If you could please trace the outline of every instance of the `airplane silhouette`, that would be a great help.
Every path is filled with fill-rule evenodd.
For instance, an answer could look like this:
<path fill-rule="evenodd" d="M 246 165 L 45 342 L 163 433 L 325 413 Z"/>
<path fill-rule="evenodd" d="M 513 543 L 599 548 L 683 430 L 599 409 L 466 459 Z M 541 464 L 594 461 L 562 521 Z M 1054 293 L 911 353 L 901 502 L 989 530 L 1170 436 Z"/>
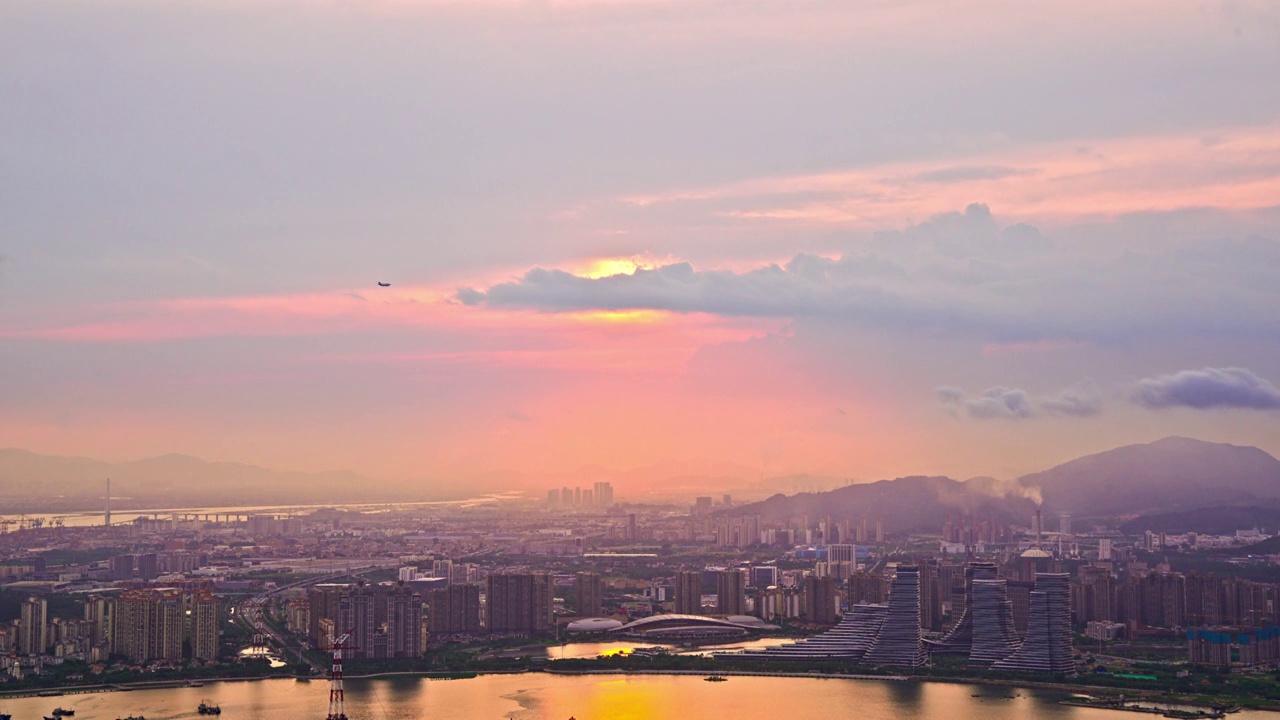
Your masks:
<path fill-rule="evenodd" d="M 390 283 L 378 281 L 380 282 L 377 283 L 379 287 L 389 287 Z"/>

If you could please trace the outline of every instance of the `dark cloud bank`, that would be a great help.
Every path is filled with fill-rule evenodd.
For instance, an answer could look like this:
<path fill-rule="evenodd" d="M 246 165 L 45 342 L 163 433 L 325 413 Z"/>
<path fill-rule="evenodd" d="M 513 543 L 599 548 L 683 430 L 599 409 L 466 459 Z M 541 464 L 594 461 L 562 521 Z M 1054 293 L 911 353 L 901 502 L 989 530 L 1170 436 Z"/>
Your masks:
<path fill-rule="evenodd" d="M 938 387 L 935 391 L 940 400 L 949 411 L 976 419 L 990 419 L 1005 418 L 1009 419 L 1028 418 L 1050 415 L 1091 416 L 1102 411 L 1103 400 L 1101 391 L 1093 381 L 1086 380 L 1053 396 L 1034 397 L 1025 390 L 1000 386 L 989 388 L 976 397 L 969 397 L 963 389 L 947 386 Z"/>
<path fill-rule="evenodd" d="M 1266 410 L 1280 410 L 1280 388 L 1248 369 L 1235 367 L 1217 368 L 1208 367 L 1140 379 L 1125 389 L 1124 396 L 1138 406 L 1153 410 L 1180 407 L 1200 410 L 1228 408 Z M 1094 382 L 1086 380 L 1053 396 L 1036 398 L 1023 389 L 1000 386 L 990 387 L 972 398 L 962 389 L 950 386 L 937 387 L 935 392 L 947 412 L 975 419 L 1021 419 L 1052 415 L 1090 416 L 1103 410 L 1103 393 Z"/>
<path fill-rule="evenodd" d="M 1280 390 L 1276 386 L 1247 369 L 1234 367 L 1222 368 L 1206 368 L 1191 370 L 1142 379 L 1136 383 L 1132 396 L 1134 402 L 1146 408 L 1155 409 L 1182 407 L 1198 409 L 1235 408 L 1272 410 L 1280 409 Z"/>

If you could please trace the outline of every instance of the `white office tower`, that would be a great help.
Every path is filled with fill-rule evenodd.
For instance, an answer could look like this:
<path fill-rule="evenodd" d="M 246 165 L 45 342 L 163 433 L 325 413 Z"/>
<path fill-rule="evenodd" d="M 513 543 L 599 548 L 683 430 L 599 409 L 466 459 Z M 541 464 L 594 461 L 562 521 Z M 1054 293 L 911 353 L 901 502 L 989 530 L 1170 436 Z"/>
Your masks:
<path fill-rule="evenodd" d="M 972 635 L 969 661 L 975 663 L 994 663 L 1007 658 L 1018 649 L 1018 639 L 1014 629 L 1012 603 L 1007 598 L 1007 585 L 1005 580 L 975 578 L 972 583 L 971 601 Z"/>
<path fill-rule="evenodd" d="M 856 563 L 856 546 L 849 544 L 831 544 L 827 546 L 827 562 L 832 563 L 841 562 Z"/>
<path fill-rule="evenodd" d="M 993 669 L 1073 674 L 1075 669 L 1072 655 L 1069 599 L 1070 595 L 1069 574 L 1061 573 L 1036 573 L 1036 590 L 1031 592 L 1027 633 L 1020 648 L 1007 658 L 994 664 Z"/>
<path fill-rule="evenodd" d="M 926 663 L 927 657 L 920 627 L 920 616 L 921 612 L 919 567 L 914 565 L 900 565 L 890 587 L 887 616 L 876 641 L 866 655 L 865 662 L 871 664 L 919 667 Z"/>
<path fill-rule="evenodd" d="M 823 634 L 796 642 L 755 651 L 746 651 L 739 653 L 716 653 L 715 657 L 722 658 L 787 661 L 817 660 L 830 658 L 860 662 L 877 637 L 888 614 L 888 606 L 879 604 L 861 604 L 852 606 L 840 623 Z"/>
<path fill-rule="evenodd" d="M 944 638 L 933 645 L 932 652 L 937 653 L 968 654 L 971 648 L 973 635 L 973 580 L 978 579 L 995 579 L 998 575 L 998 568 L 994 562 L 969 562 L 964 571 L 965 585 L 965 602 L 964 609 L 958 622 Z"/>

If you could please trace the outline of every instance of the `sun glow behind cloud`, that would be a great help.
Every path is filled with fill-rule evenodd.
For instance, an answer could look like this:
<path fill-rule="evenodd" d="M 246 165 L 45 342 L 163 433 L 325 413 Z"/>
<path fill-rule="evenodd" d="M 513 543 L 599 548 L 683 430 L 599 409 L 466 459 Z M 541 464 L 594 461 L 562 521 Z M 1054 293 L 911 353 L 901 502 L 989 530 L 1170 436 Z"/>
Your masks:
<path fill-rule="evenodd" d="M 1275 445 L 1275 422 L 1170 408 L 1153 418 L 1044 416 L 1013 430 L 996 421 L 966 425 L 937 411 L 932 387 L 1015 388 L 1042 399 L 1088 375 L 1101 384 L 1198 368 L 1251 368 L 1274 384 L 1274 244 L 1280 219 L 1280 113 L 1273 87 L 1276 4 L 1259 0 L 1204 5 L 1153 0 L 1051 4 L 1007 0 L 751 2 L 724 0 L 374 0 L 370 3 L 136 0 L 125 5 L 15 0 L 0 27 L 0 306 L 0 430 L 7 443 L 60 454 L 135 456 L 175 451 L 278 465 L 464 478 L 497 467 L 635 466 L 672 458 L 728 460 L 774 471 L 1004 473 L 1162 433 Z M 455 290 L 525 282 L 532 268 L 556 276 L 532 304 L 460 302 Z M 1045 233 L 967 237 L 963 208 L 984 203 L 1002 227 L 1022 221 Z M 821 258 L 856 258 L 824 281 Z"/>

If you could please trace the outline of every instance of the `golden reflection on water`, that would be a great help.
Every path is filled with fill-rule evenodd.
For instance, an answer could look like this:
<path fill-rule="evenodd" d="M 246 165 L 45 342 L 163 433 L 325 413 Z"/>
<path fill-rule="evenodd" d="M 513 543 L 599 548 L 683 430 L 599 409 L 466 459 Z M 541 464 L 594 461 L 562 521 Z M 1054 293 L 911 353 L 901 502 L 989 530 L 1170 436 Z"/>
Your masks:
<path fill-rule="evenodd" d="M 583 710 L 584 716 L 577 720 L 585 720 L 589 717 L 596 718 L 613 718 L 617 720 L 644 720 L 661 717 L 658 710 L 658 698 L 652 686 L 642 683 L 634 683 L 625 678 L 608 678 L 593 684 L 588 699 L 587 706 Z"/>
<path fill-rule="evenodd" d="M 702 676 L 636 675 L 561 676 L 544 673 L 489 675 L 465 680 L 424 680 L 406 677 L 347 681 L 347 715 L 354 720 L 567 720 L 571 716 L 579 720 L 774 720 L 781 718 L 848 718 L 852 720 L 1127 720 L 1125 715 L 1110 711 L 1058 705 L 1061 694 L 1000 687 L 918 682 L 729 676 L 728 682 L 705 683 Z M 14 720 L 38 720 L 58 706 L 75 709 L 77 720 L 109 720 L 143 714 L 150 720 L 197 719 L 196 708 L 202 699 L 221 705 L 223 720 L 321 720 L 327 713 L 327 682 L 273 681 L 210 683 L 203 687 L 71 695 L 49 698 L 0 699 L 0 712 L 13 714 Z M 1276 714 L 1241 712 L 1233 720 L 1275 720 Z"/>

